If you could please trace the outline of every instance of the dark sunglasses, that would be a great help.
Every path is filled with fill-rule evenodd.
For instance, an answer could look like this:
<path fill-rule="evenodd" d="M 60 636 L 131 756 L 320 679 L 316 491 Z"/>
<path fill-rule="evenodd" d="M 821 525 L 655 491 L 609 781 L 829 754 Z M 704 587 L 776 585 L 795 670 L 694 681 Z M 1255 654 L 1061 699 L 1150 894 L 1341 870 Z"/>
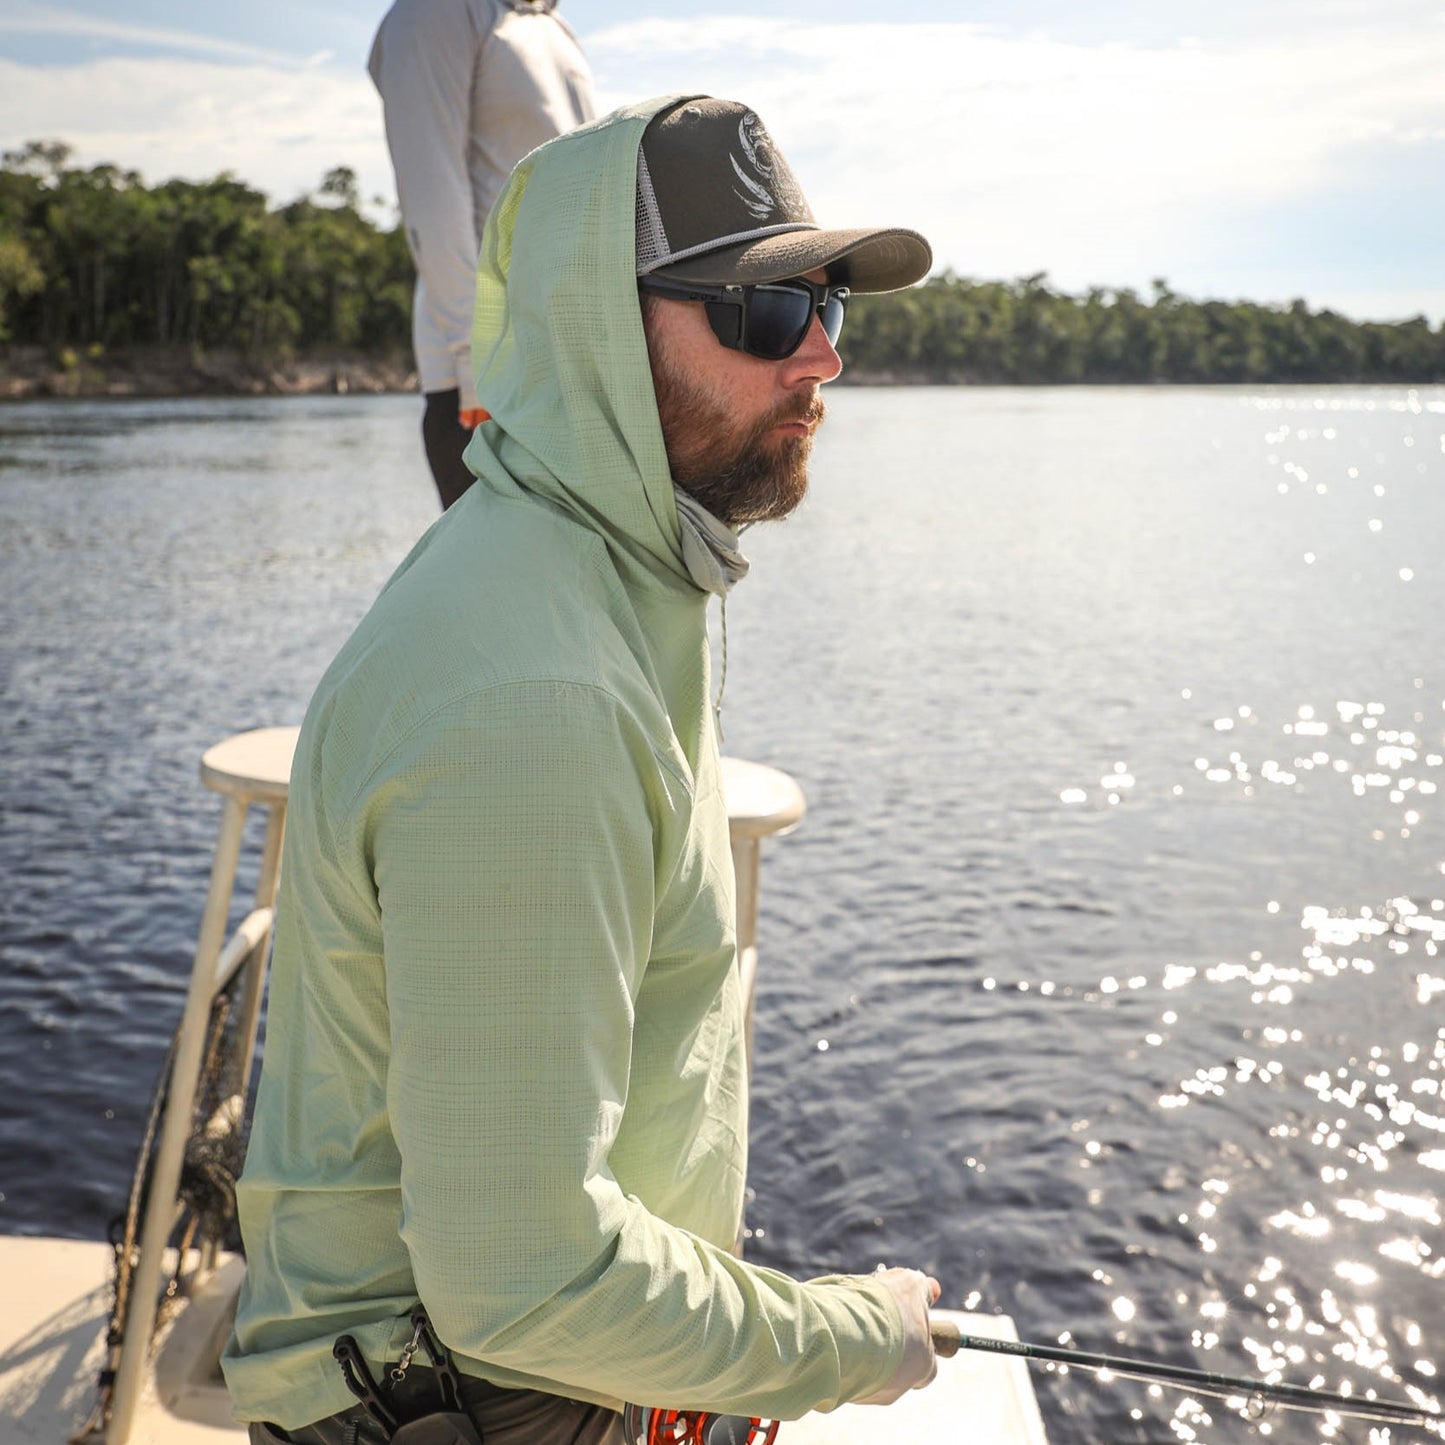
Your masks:
<path fill-rule="evenodd" d="M 837 344 L 850 291 L 847 286 L 816 283 L 801 277 L 754 285 L 686 283 L 645 275 L 637 280 L 640 291 L 672 299 L 703 301 L 710 326 L 722 345 L 771 362 L 788 358 L 800 348 L 817 314 L 830 344 Z"/>

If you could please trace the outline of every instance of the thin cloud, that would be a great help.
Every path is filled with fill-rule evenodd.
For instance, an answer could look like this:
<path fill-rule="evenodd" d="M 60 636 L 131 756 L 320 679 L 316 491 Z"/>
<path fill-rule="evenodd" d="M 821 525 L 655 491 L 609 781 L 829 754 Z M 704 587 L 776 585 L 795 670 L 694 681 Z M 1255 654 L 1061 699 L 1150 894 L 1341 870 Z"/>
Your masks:
<path fill-rule="evenodd" d="M 295 71 L 270 66 L 181 60 L 112 58 L 69 67 L 28 67 L 0 59 L 0 143 L 10 149 L 27 140 L 57 138 L 73 146 L 77 165 L 111 162 L 138 171 L 152 184 L 175 176 L 200 181 L 227 170 L 280 203 L 313 190 L 331 167 L 345 164 L 357 172 L 362 196 L 383 196 L 383 214 L 389 216 L 394 187 L 382 131 L 379 101 L 367 76 L 328 70 L 309 72 L 302 82 Z"/>
<path fill-rule="evenodd" d="M 80 38 L 86 41 L 106 41 L 130 46 L 256 62 L 291 68 L 304 68 L 324 61 L 328 54 L 299 58 L 257 46 L 190 31 L 135 24 L 85 12 L 18 0 L 0 14 L 0 32 Z"/>

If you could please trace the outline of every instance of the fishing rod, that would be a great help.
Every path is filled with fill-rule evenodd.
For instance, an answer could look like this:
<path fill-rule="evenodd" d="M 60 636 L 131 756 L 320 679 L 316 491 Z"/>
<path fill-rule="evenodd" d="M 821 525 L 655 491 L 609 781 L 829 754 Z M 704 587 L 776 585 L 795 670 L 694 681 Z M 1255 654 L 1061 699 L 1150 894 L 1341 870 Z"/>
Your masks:
<path fill-rule="evenodd" d="M 1352 1396 L 1285 1383 L 1226 1375 L 1162 1363 L 963 1333 L 955 1321 L 935 1315 L 929 1322 L 935 1353 L 946 1358 L 966 1349 L 1073 1366 L 1139 1380 L 1167 1383 L 1215 1398 L 1244 1397 L 1247 1416 L 1259 1420 L 1271 1405 L 1302 1411 L 1331 1411 L 1350 1418 L 1402 1425 L 1417 1425 L 1438 1430 L 1445 1426 L 1445 1415 L 1409 1403 Z"/>
<path fill-rule="evenodd" d="M 1029 1360 L 1068 1365 L 1138 1380 L 1162 1383 L 1212 1398 L 1243 1399 L 1246 1418 L 1259 1422 L 1274 1404 L 1290 1410 L 1334 1413 L 1343 1417 L 1386 1424 L 1423 1426 L 1433 1433 L 1445 1426 L 1445 1414 L 1406 1403 L 1359 1397 L 1278 1382 L 1232 1376 L 1167 1364 L 963 1333 L 956 1320 L 938 1314 L 930 1317 L 930 1333 L 936 1355 L 946 1358 L 968 1350 L 1022 1357 Z M 623 1416 L 626 1445 L 775 1445 L 779 1432 L 779 1422 L 759 1417 L 721 1415 L 705 1412 L 654 1409 L 627 1405 Z"/>

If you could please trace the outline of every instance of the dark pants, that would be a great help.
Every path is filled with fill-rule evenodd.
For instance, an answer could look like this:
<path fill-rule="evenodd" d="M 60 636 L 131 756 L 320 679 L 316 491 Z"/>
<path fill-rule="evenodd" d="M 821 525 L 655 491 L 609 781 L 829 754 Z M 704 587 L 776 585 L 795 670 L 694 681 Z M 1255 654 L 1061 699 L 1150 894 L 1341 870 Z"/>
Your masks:
<path fill-rule="evenodd" d="M 475 478 L 462 459 L 462 454 L 473 433 L 459 421 L 459 390 L 454 388 L 448 391 L 426 393 L 422 429 L 424 446 L 443 509 L 449 508 L 473 482 Z"/>
<path fill-rule="evenodd" d="M 482 1437 L 483 1445 L 624 1445 L 621 1416 L 612 1410 L 534 1391 L 506 1389 L 478 1379 L 463 1377 L 462 1404 Z M 288 1432 L 260 1422 L 249 1425 L 250 1445 L 359 1445 L 383 1445 L 384 1433 L 360 1405 Z M 411 1376 L 394 1402 L 401 1417 L 409 1417 L 407 1390 Z M 419 1368 L 412 1373 L 422 1390 L 426 1389 L 428 1372 Z"/>

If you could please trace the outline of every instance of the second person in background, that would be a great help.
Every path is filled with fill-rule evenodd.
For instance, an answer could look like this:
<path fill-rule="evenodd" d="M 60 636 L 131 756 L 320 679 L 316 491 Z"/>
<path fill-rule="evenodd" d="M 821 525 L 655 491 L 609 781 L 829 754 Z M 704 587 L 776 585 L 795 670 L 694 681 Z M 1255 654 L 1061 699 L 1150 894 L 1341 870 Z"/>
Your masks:
<path fill-rule="evenodd" d="M 591 72 L 575 35 L 556 12 L 556 0 L 396 0 L 380 24 L 367 67 L 380 94 L 402 217 L 418 276 L 413 306 L 413 338 L 420 384 L 425 397 L 422 437 L 443 508 L 448 507 L 474 480 L 461 455 L 479 418 L 469 359 L 473 300 L 480 237 L 487 215 L 516 163 L 538 145 L 595 117 Z"/>

